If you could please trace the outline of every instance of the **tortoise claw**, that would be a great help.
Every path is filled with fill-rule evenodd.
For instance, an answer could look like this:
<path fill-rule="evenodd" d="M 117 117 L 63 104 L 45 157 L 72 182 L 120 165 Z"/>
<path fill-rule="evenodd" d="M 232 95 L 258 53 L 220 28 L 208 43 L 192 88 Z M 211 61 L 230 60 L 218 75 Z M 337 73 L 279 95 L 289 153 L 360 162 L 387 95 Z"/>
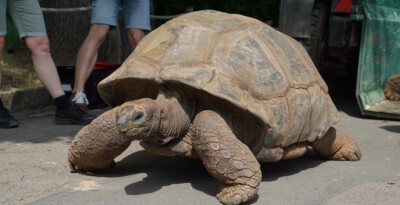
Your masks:
<path fill-rule="evenodd" d="M 75 173 L 78 172 L 76 165 L 70 160 L 68 158 L 68 163 L 70 170 L 71 173 Z"/>
<path fill-rule="evenodd" d="M 70 160 L 68 160 L 68 163 L 70 170 L 71 173 L 81 173 L 94 174 L 90 171 L 92 171 L 107 170 L 112 168 L 116 166 L 116 164 L 114 160 L 111 162 L 109 166 L 105 167 L 102 169 L 85 169 L 76 164 Z"/>

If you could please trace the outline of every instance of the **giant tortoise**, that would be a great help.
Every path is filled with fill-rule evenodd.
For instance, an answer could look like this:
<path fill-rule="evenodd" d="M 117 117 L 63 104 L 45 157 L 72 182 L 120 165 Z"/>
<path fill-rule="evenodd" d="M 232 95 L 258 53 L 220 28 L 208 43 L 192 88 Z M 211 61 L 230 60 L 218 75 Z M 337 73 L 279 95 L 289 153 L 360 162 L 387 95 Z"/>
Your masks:
<path fill-rule="evenodd" d="M 260 162 L 270 162 L 302 156 L 309 146 L 322 157 L 337 160 L 359 160 L 361 156 L 359 148 L 351 138 L 333 127 L 338 121 L 338 112 L 328 94 L 328 89 L 303 47 L 294 40 L 262 22 L 245 16 L 207 10 L 190 13 L 171 20 L 147 35 L 120 68 L 100 83 L 98 89 L 103 99 L 114 108 L 106 112 L 80 130 L 70 145 L 68 157 L 72 171 L 86 170 L 90 171 L 108 168 L 114 164 L 114 158 L 123 152 L 133 140 L 139 140 L 144 149 L 151 153 L 167 156 L 178 156 L 199 157 L 210 174 L 219 180 L 221 185 L 216 197 L 224 204 L 238 204 L 250 201 L 257 193 L 261 179 Z"/>

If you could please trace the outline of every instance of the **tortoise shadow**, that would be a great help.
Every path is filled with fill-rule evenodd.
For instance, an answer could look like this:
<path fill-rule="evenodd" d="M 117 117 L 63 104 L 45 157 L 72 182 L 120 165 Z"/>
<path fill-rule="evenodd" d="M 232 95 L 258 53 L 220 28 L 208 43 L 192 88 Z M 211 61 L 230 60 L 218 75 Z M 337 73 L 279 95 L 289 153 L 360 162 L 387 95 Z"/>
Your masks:
<path fill-rule="evenodd" d="M 153 155 L 142 150 L 131 154 L 127 156 L 117 163 L 115 167 L 107 171 L 96 174 L 96 176 L 109 177 L 120 177 L 142 173 L 148 175 L 140 181 L 134 182 L 128 185 L 124 188 L 127 195 L 140 195 L 155 192 L 166 186 L 177 184 L 190 183 L 193 188 L 211 196 L 215 196 L 219 187 L 219 182 L 207 172 L 200 159 L 177 157 L 166 157 Z M 261 163 L 261 169 L 263 177 L 262 182 L 274 181 L 280 178 L 295 174 L 308 169 L 314 168 L 327 161 L 321 159 L 310 149 L 303 157 L 299 158 L 271 163 Z"/>
<path fill-rule="evenodd" d="M 283 160 L 277 162 L 261 163 L 261 167 L 263 182 L 274 181 L 278 180 L 279 178 L 283 178 L 287 176 L 293 175 L 305 170 L 310 169 L 317 167 L 321 164 L 326 162 L 330 160 L 323 159 L 315 153 L 312 149 L 308 149 L 306 153 L 302 157 L 293 159 Z"/>
<path fill-rule="evenodd" d="M 396 125 L 389 125 L 385 126 L 381 126 L 380 128 L 385 129 L 387 131 L 389 131 L 395 133 L 400 133 L 400 126 Z"/>
<path fill-rule="evenodd" d="M 177 157 L 165 157 L 151 154 L 142 150 L 137 152 L 133 153 L 118 161 L 115 167 L 104 172 L 96 174 L 96 176 L 107 177 L 122 177 L 136 174 L 145 173 L 147 176 L 140 181 L 135 182 L 126 186 L 125 189 L 126 194 L 131 195 L 140 195 L 154 192 L 159 190 L 163 187 L 169 186 L 175 184 L 191 183 L 194 188 L 210 195 L 215 195 L 218 188 L 218 181 L 208 174 L 200 159 Z"/>

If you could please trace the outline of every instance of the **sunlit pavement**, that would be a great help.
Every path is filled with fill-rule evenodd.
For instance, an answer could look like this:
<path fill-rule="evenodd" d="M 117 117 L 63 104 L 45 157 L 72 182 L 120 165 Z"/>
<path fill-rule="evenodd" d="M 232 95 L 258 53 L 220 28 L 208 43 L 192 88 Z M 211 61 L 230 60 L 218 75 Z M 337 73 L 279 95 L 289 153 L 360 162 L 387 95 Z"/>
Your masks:
<path fill-rule="evenodd" d="M 210 204 L 219 204 L 215 197 L 218 186 L 218 182 L 206 172 L 200 160 L 196 159 L 162 157 L 149 154 L 142 150 L 137 143 L 133 143 L 129 149 L 116 159 L 117 166 L 106 172 L 81 174 L 69 172 L 67 161 L 68 146 L 80 127 L 65 125 L 54 125 L 53 120 L 54 111 L 52 107 L 43 109 L 16 113 L 16 117 L 20 120 L 20 127 L 15 129 L 0 129 L 0 204 L 144 204 L 148 205 L 191 204 L 199 205 Z M 341 120 L 336 127 L 351 136 L 358 142 L 363 154 L 361 161 L 353 162 L 328 161 L 320 159 L 311 149 L 304 157 L 275 163 L 262 163 L 263 178 L 257 198 L 250 204 L 268 204 L 277 205 L 300 204 L 321 204 L 338 205 L 371 204 L 390 205 L 397 204 L 400 200 L 400 121 L 366 118 L 360 115 L 354 99 L 340 99 L 335 102 L 340 112 Z M 104 111 L 93 111 L 98 114 Z"/>

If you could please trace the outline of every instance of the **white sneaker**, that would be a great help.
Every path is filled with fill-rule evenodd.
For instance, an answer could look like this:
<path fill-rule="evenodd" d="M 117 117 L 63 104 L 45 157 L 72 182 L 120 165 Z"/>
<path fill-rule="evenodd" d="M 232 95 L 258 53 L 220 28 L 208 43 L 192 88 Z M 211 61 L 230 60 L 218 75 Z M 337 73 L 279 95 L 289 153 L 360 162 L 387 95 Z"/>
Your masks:
<path fill-rule="evenodd" d="M 87 106 L 88 104 L 89 106 L 89 102 L 85 94 L 86 93 L 81 92 L 77 92 L 73 95 L 72 102 L 72 103 L 79 107 L 83 108 Z"/>

